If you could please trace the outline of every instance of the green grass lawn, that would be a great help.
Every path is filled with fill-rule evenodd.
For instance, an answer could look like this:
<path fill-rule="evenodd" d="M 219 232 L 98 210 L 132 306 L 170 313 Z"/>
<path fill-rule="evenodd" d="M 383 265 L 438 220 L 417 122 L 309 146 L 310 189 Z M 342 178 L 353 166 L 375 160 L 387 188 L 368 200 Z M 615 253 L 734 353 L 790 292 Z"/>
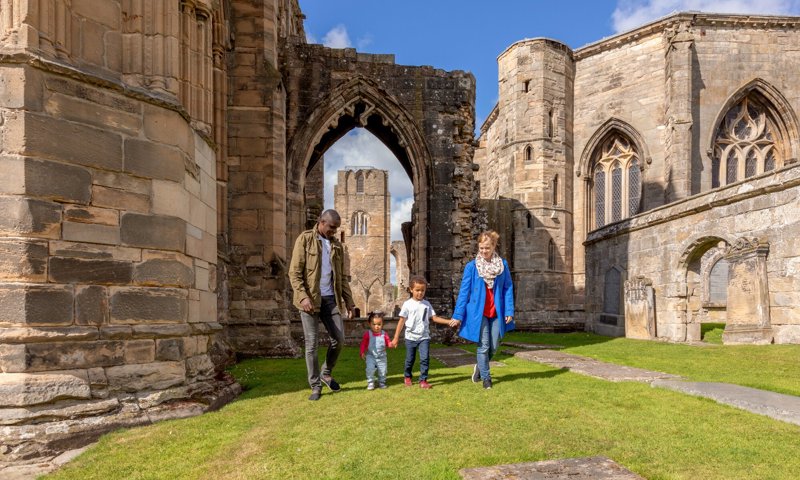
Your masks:
<path fill-rule="evenodd" d="M 389 351 L 389 389 L 366 391 L 363 366 L 356 348 L 346 348 L 335 371 L 344 391 L 334 394 L 325 393 L 319 402 L 309 402 L 304 363 L 301 359 L 244 361 L 231 369 L 247 390 L 240 398 L 216 413 L 110 434 L 68 466 L 48 478 L 63 479 L 380 479 L 457 479 L 461 468 L 562 458 L 605 455 L 648 479 L 796 479 L 800 470 L 800 428 L 702 399 L 637 383 L 612 383 L 514 358 L 497 357 L 508 365 L 493 369 L 495 387 L 487 392 L 469 380 L 470 367 L 446 368 L 432 360 L 431 391 L 402 386 L 403 348 Z M 558 344 L 573 343 L 569 351 L 602 353 L 616 342 L 587 341 L 567 336 L 553 336 Z M 653 349 L 668 348 L 677 364 L 692 362 L 678 358 L 688 352 L 655 342 Z"/>
<path fill-rule="evenodd" d="M 566 352 L 582 355 L 613 363 L 677 374 L 696 381 L 724 382 L 800 396 L 800 345 L 748 345 L 726 346 L 713 344 L 702 346 L 607 337 L 586 333 L 560 334 L 537 334 L 512 331 L 504 340 L 522 342 L 563 345 Z M 720 329 L 714 329 L 709 332 L 716 332 Z"/>

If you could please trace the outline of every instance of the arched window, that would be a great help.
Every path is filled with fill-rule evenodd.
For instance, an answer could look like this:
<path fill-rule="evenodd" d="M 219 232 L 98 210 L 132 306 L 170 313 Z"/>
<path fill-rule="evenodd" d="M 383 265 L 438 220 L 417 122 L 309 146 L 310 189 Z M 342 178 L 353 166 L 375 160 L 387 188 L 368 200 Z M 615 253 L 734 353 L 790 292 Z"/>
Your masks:
<path fill-rule="evenodd" d="M 523 84 L 523 92 L 526 92 L 526 94 L 529 90 L 530 84 L 530 80 L 525 80 Z"/>
<path fill-rule="evenodd" d="M 526 215 L 527 228 L 530 229 L 534 229 L 533 218 L 530 212 L 527 212 Z"/>
<path fill-rule="evenodd" d="M 364 193 L 364 176 L 362 172 L 358 172 L 356 176 L 356 193 Z"/>
<path fill-rule="evenodd" d="M 708 302 L 717 306 L 725 306 L 727 302 L 727 295 L 728 277 L 729 265 L 728 261 L 722 258 L 715 263 L 711 269 L 708 278 Z"/>
<path fill-rule="evenodd" d="M 368 216 L 365 212 L 361 211 L 357 211 L 353 213 L 351 223 L 351 236 L 365 235 L 367 234 L 368 220 Z"/>
<path fill-rule="evenodd" d="M 590 229 L 603 227 L 608 222 L 615 222 L 639 213 L 641 197 L 641 163 L 639 159 L 639 154 L 633 144 L 628 138 L 617 132 L 613 132 L 600 144 L 597 150 L 593 155 L 593 182 L 590 186 L 590 192 L 593 204 L 592 210 L 594 218 Z"/>
<path fill-rule="evenodd" d="M 623 296 L 623 278 L 622 271 L 615 266 L 606 271 L 604 278 L 603 297 L 603 308 L 600 317 L 600 321 L 607 324 L 619 326 L 625 322 L 619 322 L 624 319 Z"/>
<path fill-rule="evenodd" d="M 783 160 L 776 122 L 771 116 L 763 98 L 751 93 L 728 111 L 717 130 L 714 143 L 714 154 L 712 160 L 712 189 L 725 184 L 730 184 L 781 167 Z"/>
<path fill-rule="evenodd" d="M 533 150 L 531 146 L 526 146 L 524 154 L 524 158 L 526 162 L 530 162 L 532 160 L 533 154 Z"/>
<path fill-rule="evenodd" d="M 550 238 L 548 245 L 548 270 L 555 270 L 556 268 L 557 248 L 554 241 Z"/>
<path fill-rule="evenodd" d="M 546 128 L 546 136 L 551 139 L 554 135 L 554 117 L 553 110 L 552 108 L 548 110 L 548 114 Z"/>
<path fill-rule="evenodd" d="M 558 206 L 558 175 L 555 175 L 552 181 L 552 205 L 556 206 L 557 204 Z"/>

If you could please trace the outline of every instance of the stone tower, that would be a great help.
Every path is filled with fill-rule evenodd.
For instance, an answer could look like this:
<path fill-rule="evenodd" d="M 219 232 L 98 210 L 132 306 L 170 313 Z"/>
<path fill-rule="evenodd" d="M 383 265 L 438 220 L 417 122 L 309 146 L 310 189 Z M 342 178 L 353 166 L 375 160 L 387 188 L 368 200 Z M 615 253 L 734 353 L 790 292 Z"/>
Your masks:
<path fill-rule="evenodd" d="M 509 260 L 518 289 L 516 310 L 521 325 L 536 318 L 540 321 L 545 318 L 550 325 L 571 324 L 570 306 L 573 302 L 572 235 L 573 213 L 571 172 L 573 167 L 572 126 L 574 67 L 571 50 L 562 43 L 547 39 L 532 39 L 515 43 L 498 57 L 500 102 L 483 127 L 482 146 L 489 152 L 487 160 L 477 159 L 483 165 L 478 174 L 485 206 L 489 212 L 488 227 L 499 231 L 501 235 L 500 253 Z M 491 134 L 484 134 L 491 126 Z"/>
<path fill-rule="evenodd" d="M 391 292 L 390 283 L 390 196 L 388 192 L 388 171 L 368 168 L 339 170 L 337 184 L 334 188 L 334 205 L 342 218 L 341 237 L 349 254 L 350 274 L 350 283 L 356 304 L 363 315 L 372 310 L 381 308 L 392 298 L 386 298 L 387 292 Z"/>

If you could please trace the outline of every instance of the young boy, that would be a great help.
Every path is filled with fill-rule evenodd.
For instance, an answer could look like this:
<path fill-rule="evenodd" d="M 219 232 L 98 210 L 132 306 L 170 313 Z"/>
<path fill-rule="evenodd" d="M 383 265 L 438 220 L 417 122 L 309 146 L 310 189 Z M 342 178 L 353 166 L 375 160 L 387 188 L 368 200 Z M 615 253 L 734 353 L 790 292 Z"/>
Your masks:
<path fill-rule="evenodd" d="M 360 347 L 360 354 L 361 358 L 366 360 L 367 390 L 375 390 L 375 371 L 378 370 L 378 387 L 382 389 L 387 388 L 386 384 L 387 362 L 387 353 L 386 349 L 391 346 L 391 342 L 387 334 L 382 330 L 384 317 L 384 313 L 379 311 L 369 312 L 368 321 L 370 329 L 364 333 Z"/>
<path fill-rule="evenodd" d="M 436 323 L 455 326 L 458 322 L 437 316 L 430 303 L 424 299 L 427 286 L 426 278 L 419 276 L 412 276 L 409 281 L 411 297 L 402 305 L 397 326 L 392 343 L 392 347 L 396 347 L 398 343 L 400 332 L 404 330 L 406 353 L 404 376 L 404 382 L 406 386 L 412 386 L 412 372 L 417 350 L 419 350 L 420 364 L 420 387 L 424 389 L 433 388 L 427 381 L 428 375 L 430 336 L 429 323 L 431 319 Z"/>

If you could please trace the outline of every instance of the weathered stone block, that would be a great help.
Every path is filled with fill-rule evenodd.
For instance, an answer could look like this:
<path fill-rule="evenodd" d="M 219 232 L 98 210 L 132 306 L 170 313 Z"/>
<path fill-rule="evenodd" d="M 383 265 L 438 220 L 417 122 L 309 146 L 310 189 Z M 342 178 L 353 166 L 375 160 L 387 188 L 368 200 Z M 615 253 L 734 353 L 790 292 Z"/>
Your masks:
<path fill-rule="evenodd" d="M 152 199 L 153 205 L 152 211 L 157 214 L 175 216 L 187 221 L 190 219 L 190 205 L 193 201 L 190 197 L 190 195 L 180 183 L 162 180 L 153 180 L 152 185 L 153 195 Z"/>
<path fill-rule="evenodd" d="M 126 247 L 110 246 L 74 242 L 54 241 L 50 241 L 49 255 L 53 256 L 70 257 L 93 259 L 112 259 L 122 261 L 139 262 L 143 256 L 140 249 Z"/>
<path fill-rule="evenodd" d="M 120 243 L 120 227 L 109 225 L 101 225 L 82 223 L 68 222 L 64 221 L 62 226 L 63 230 L 63 239 L 69 241 L 93 243 L 108 244 L 115 245 Z"/>
<path fill-rule="evenodd" d="M 148 194 L 145 194 L 101 186 L 96 185 L 92 187 L 92 205 L 102 207 L 106 207 L 135 212 L 149 212 L 150 208 L 150 198 Z"/>
<path fill-rule="evenodd" d="M 5 131 L 4 144 L 8 151 L 31 156 L 56 159 L 80 165 L 96 167 L 109 170 L 122 170 L 122 143 L 119 135 L 95 128 L 31 113 L 20 114 L 24 121 L 24 127 Z"/>
<path fill-rule="evenodd" d="M 124 341 L 101 341 L 84 342 L 38 343 L 26 345 L 26 371 L 32 372 L 39 371 L 71 369 L 83 369 L 95 367 L 104 367 L 124 364 Z"/>
<path fill-rule="evenodd" d="M 0 180 L 0 194 L 17 194 L 85 204 L 89 202 L 91 194 L 91 174 L 85 168 L 53 162 L 27 158 L 5 156 L 0 159 L 0 168 L 5 173 Z"/>
<path fill-rule="evenodd" d="M 155 215 L 145 215 L 126 213 L 121 217 L 121 238 L 123 243 L 128 245 L 146 248 L 183 251 L 185 243 L 185 222 L 179 218 L 175 217 Z"/>
<path fill-rule="evenodd" d="M 55 326 L 72 324 L 73 318 L 73 294 L 72 287 L 64 286 L 12 284 L 0 284 L 0 324 L 14 324 L 34 326 Z"/>
<path fill-rule="evenodd" d="M 109 385 L 113 389 L 131 392 L 150 390 L 161 390 L 183 384 L 186 377 L 185 368 L 183 362 L 155 362 L 150 364 L 115 366 L 106 369 Z"/>
<path fill-rule="evenodd" d="M 50 96 L 45 103 L 45 111 L 55 117 L 62 118 L 105 129 L 113 130 L 132 135 L 138 135 L 142 123 L 140 115 L 112 108 L 108 108 L 97 104 L 88 102 L 57 93 Z"/>
<path fill-rule="evenodd" d="M 187 318 L 187 294 L 185 290 L 162 288 L 113 288 L 111 296 L 111 323 L 124 324 L 155 323 L 176 323 L 185 322 Z"/>
<path fill-rule="evenodd" d="M 125 352 L 124 356 L 125 362 L 127 365 L 133 364 L 150 363 L 155 361 L 155 341 L 151 339 L 145 339 L 141 340 L 134 340 L 125 342 Z"/>
<path fill-rule="evenodd" d="M 75 322 L 79 325 L 100 325 L 107 324 L 109 319 L 109 308 L 106 288 L 99 286 L 77 286 L 75 293 Z"/>
<path fill-rule="evenodd" d="M 178 112 L 154 105 L 146 105 L 144 111 L 144 131 L 146 136 L 151 140 L 156 142 L 179 147 L 184 153 L 193 154 L 195 150 L 194 145 L 194 137 L 193 132 L 186 120 Z"/>
<path fill-rule="evenodd" d="M 69 400 L 61 401 L 51 404 L 21 408 L 0 409 L 0 425 L 13 425 L 70 420 L 87 417 L 99 416 L 119 408 L 120 404 L 119 399 L 81 401 Z"/>
<path fill-rule="evenodd" d="M 169 180 L 179 182 L 183 179 L 185 167 L 184 156 L 178 149 L 146 141 L 128 138 L 125 142 L 125 149 L 124 170 L 135 175 L 155 179 Z"/>
<path fill-rule="evenodd" d="M 74 13 L 87 19 L 101 24 L 113 30 L 119 30 L 122 16 L 118 2 L 104 2 L 98 3 L 92 0 L 73 0 L 72 5 L 72 9 Z"/>
<path fill-rule="evenodd" d="M 0 239 L 0 280 L 5 280 L 35 282 L 46 282 L 48 247 L 47 242 L 43 241 L 20 239 Z"/>
<path fill-rule="evenodd" d="M 93 184 L 118 190 L 123 190 L 128 192 L 135 193 L 149 197 L 151 189 L 151 180 L 135 177 L 125 173 L 100 170 L 93 170 Z M 124 208 L 122 209 L 130 210 L 130 208 Z"/>
<path fill-rule="evenodd" d="M 171 339 L 156 340 L 156 360 L 165 361 L 178 361 L 184 359 L 184 343 L 183 339 Z"/>
<path fill-rule="evenodd" d="M 214 373 L 214 366 L 208 355 L 204 354 L 186 359 L 186 371 L 187 377 L 195 379 L 207 379 L 213 377 Z"/>
<path fill-rule="evenodd" d="M 4 212 L 0 217 L 0 235 L 7 236 L 27 236 L 47 238 L 59 238 L 61 233 L 61 205 L 57 203 L 20 197 L 0 197 L 0 212 Z"/>
<path fill-rule="evenodd" d="M 0 407 L 25 407 L 33 405 L 48 403 L 62 399 L 90 399 L 90 386 L 86 370 L 75 371 L 67 371 L 51 372 L 43 374 L 13 373 L 6 373 L 0 376 Z"/>
<path fill-rule="evenodd" d="M 112 285 L 129 284 L 133 277 L 133 265 L 128 262 L 109 260 L 94 260 L 66 257 L 51 257 L 49 261 L 49 277 L 51 282 L 58 283 L 103 284 Z"/>
<path fill-rule="evenodd" d="M 100 208 L 85 206 L 66 205 L 64 208 L 64 221 L 115 226 L 119 225 L 119 211 L 112 209 Z"/>
<path fill-rule="evenodd" d="M 135 266 L 133 279 L 135 284 L 146 286 L 172 286 L 188 288 L 192 285 L 194 278 L 192 270 L 183 263 L 176 260 L 160 259 L 151 259 Z"/>

